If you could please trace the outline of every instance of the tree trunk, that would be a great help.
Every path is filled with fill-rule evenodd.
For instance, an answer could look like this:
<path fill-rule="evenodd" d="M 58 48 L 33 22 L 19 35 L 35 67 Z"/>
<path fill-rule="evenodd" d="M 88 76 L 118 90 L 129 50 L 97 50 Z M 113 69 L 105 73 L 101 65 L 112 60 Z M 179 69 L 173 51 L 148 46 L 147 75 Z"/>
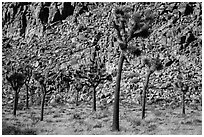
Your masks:
<path fill-rule="evenodd" d="M 77 93 L 76 98 L 76 106 L 80 105 L 79 104 L 78 102 L 79 94 L 79 90 L 80 89 L 76 88 L 76 95 Z"/>
<path fill-rule="evenodd" d="M 122 68 L 125 57 L 123 53 L 124 52 L 121 52 L 118 66 L 117 76 L 116 83 L 116 87 L 114 95 L 115 99 L 114 97 L 114 101 L 113 116 L 113 121 L 112 130 L 115 131 L 119 131 L 119 107 L 120 91 L 120 84 L 121 78 Z"/>
<path fill-rule="evenodd" d="M 96 111 L 96 89 L 97 88 L 93 87 L 93 92 L 92 90 L 93 94 L 93 111 Z"/>
<path fill-rule="evenodd" d="M 14 106 L 13 111 L 13 115 L 16 116 L 16 112 L 18 104 L 18 90 L 15 90 L 14 99 L 14 101 L 13 108 Z"/>
<path fill-rule="evenodd" d="M 79 84 L 78 82 L 75 88 L 76 90 L 76 95 L 77 93 L 76 98 L 76 106 L 80 105 L 79 104 L 79 94 L 82 89 L 81 86 L 80 82 Z"/>
<path fill-rule="evenodd" d="M 185 92 L 183 90 L 182 95 L 182 114 L 185 114 Z"/>
<path fill-rule="evenodd" d="M 42 95 L 41 108 L 41 119 L 39 120 L 43 121 L 43 119 L 44 107 L 45 101 L 46 91 L 45 87 L 42 86 Z"/>
<path fill-rule="evenodd" d="M 30 90 L 30 105 L 33 105 L 33 99 L 34 91 L 32 90 Z"/>
<path fill-rule="evenodd" d="M 146 76 L 146 80 L 144 86 L 142 98 L 143 98 L 142 103 L 142 119 L 146 118 L 145 117 L 145 109 L 146 97 L 146 93 L 148 86 L 149 80 L 149 76 L 150 78 L 151 73 L 152 72 L 148 71 Z"/>
<path fill-rule="evenodd" d="M 68 82 L 66 85 L 66 91 L 67 95 L 70 89 L 70 86 Z"/>
<path fill-rule="evenodd" d="M 26 83 L 26 109 L 30 108 L 29 107 L 29 94 L 28 96 L 29 92 L 28 94 L 29 88 L 29 87 Z"/>
<path fill-rule="evenodd" d="M 40 92 L 39 90 L 37 93 L 37 97 L 36 102 L 37 100 L 37 105 L 40 105 L 42 101 L 42 93 L 41 92 L 43 91 Z M 42 88 L 40 89 L 42 90 Z"/>

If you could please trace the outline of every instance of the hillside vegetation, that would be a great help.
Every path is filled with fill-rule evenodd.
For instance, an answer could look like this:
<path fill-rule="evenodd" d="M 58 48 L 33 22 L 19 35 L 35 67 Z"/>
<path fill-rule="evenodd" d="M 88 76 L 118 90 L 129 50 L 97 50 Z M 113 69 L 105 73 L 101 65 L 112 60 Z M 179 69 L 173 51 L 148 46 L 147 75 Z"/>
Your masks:
<path fill-rule="evenodd" d="M 189 3 L 185 2 L 178 3 L 172 2 L 161 3 L 143 2 L 145 3 L 123 2 L 103 2 L 90 2 L 86 3 L 76 2 L 34 2 L 2 2 L 2 123 L 2 134 L 202 134 L 202 36 L 202 2 L 193 2 Z M 128 42 L 127 50 L 122 49 L 122 45 L 118 39 L 118 35 L 117 26 L 114 26 L 114 22 L 120 13 L 125 19 L 125 28 L 124 32 L 131 33 L 131 26 L 141 18 L 141 20 L 151 17 L 151 25 L 148 26 L 148 32 L 144 31 Z M 120 58 L 122 52 L 124 55 L 124 61 L 121 74 L 120 87 L 120 132 L 111 132 L 112 124 L 113 106 L 118 73 L 118 65 Z M 162 69 L 155 69 L 147 79 L 148 70 L 151 69 L 151 65 L 158 61 Z M 146 109 L 145 119 L 142 119 L 142 101 L 146 101 Z M 147 98 L 141 101 L 145 89 Z M 125 33 L 121 34 L 126 37 Z"/>

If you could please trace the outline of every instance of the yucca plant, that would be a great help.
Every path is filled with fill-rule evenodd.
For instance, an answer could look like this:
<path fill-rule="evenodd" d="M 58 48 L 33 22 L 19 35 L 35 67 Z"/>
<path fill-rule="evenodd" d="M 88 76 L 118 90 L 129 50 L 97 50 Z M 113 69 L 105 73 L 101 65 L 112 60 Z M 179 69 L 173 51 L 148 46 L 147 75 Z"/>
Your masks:
<path fill-rule="evenodd" d="M 46 93 L 46 83 L 45 76 L 44 76 L 38 72 L 34 72 L 33 74 L 33 78 L 37 81 L 38 81 L 41 87 L 42 96 L 41 101 L 41 115 L 40 120 L 43 121 L 43 116 L 44 108 Z"/>
<path fill-rule="evenodd" d="M 176 89 L 177 87 L 180 91 L 181 93 L 182 91 L 182 98 L 181 96 L 182 100 L 182 114 L 185 115 L 185 100 L 186 92 L 187 92 L 189 88 L 186 82 L 185 83 L 185 79 L 183 75 L 180 70 L 179 68 L 179 71 L 177 72 L 179 72 L 177 76 L 177 82 L 175 83 Z"/>
<path fill-rule="evenodd" d="M 118 45 L 119 45 L 121 51 L 118 63 L 118 69 L 116 81 L 116 87 L 115 91 L 114 96 L 113 118 L 112 130 L 115 131 L 119 131 L 119 105 L 120 89 L 120 85 L 122 69 L 124 60 L 126 59 L 125 52 L 129 52 L 133 54 L 134 55 L 139 55 L 141 54 L 141 50 L 136 46 L 127 45 L 132 39 L 140 37 L 143 38 L 147 38 L 150 34 L 149 28 L 151 27 L 154 17 L 154 16 L 150 14 L 149 10 L 147 10 L 142 14 L 138 12 L 131 14 L 131 10 L 132 11 L 130 7 L 122 7 L 120 8 L 116 8 L 113 12 L 113 26 L 116 31 Z"/>
<path fill-rule="evenodd" d="M 145 117 L 145 110 L 146 98 L 146 94 L 148 87 L 149 79 L 151 75 L 152 74 L 156 71 L 158 71 L 162 69 L 163 67 L 163 66 L 159 58 L 159 56 L 158 56 L 154 59 L 153 57 L 152 59 L 146 58 L 143 59 L 143 66 L 144 64 L 147 68 L 146 78 L 145 81 L 143 89 L 142 100 L 142 119 L 146 118 Z"/>
<path fill-rule="evenodd" d="M 49 71 L 45 73 L 47 74 L 43 74 L 39 72 L 34 72 L 33 74 L 33 78 L 37 81 L 39 82 L 41 89 L 42 94 L 41 103 L 41 115 L 40 120 L 43 121 L 44 106 L 45 104 L 45 98 L 49 91 L 47 90 L 46 86 L 53 84 L 54 84 L 55 78 L 55 76 L 56 78 L 55 73 L 49 72 Z"/>
<path fill-rule="evenodd" d="M 32 72 L 33 70 L 32 66 L 28 65 L 27 64 L 24 68 L 24 72 L 26 77 L 25 79 L 26 93 L 26 107 L 28 110 L 29 106 L 29 83 L 32 76 Z"/>
<path fill-rule="evenodd" d="M 16 116 L 16 112 L 18 104 L 18 101 L 20 89 L 23 85 L 25 81 L 26 76 L 22 73 L 20 72 L 15 72 L 10 75 L 8 76 L 7 74 L 6 77 L 7 81 L 11 84 L 11 86 L 13 89 L 15 93 L 14 94 L 14 98 L 13 111 L 13 115 Z"/>
<path fill-rule="evenodd" d="M 102 58 L 99 53 L 96 53 L 96 47 L 94 47 L 94 51 L 93 51 L 91 59 L 89 60 L 88 61 L 86 65 L 82 65 L 82 66 L 78 72 L 74 74 L 77 75 L 74 77 L 79 78 L 80 78 L 86 81 L 85 82 L 84 84 L 89 86 L 91 90 L 93 97 L 93 105 L 92 110 L 95 111 L 96 111 L 96 89 L 98 86 L 98 85 L 102 83 L 106 80 L 110 81 L 112 80 L 112 76 L 106 73 L 105 66 L 105 64 Z M 82 88 L 82 87 L 77 84 L 75 85 Z M 82 82 L 81 84 L 83 84 Z"/>

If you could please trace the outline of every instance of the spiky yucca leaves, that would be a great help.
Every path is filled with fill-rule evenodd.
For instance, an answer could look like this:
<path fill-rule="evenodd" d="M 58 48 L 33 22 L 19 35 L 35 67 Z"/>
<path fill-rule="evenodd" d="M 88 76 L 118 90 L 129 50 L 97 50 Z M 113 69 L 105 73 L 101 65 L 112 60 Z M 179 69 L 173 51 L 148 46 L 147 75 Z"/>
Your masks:
<path fill-rule="evenodd" d="M 33 74 L 33 78 L 41 84 L 44 84 L 45 78 L 43 75 L 37 72 L 34 72 Z"/>
<path fill-rule="evenodd" d="M 11 76 L 6 75 L 6 78 L 11 85 L 14 90 L 17 90 L 22 87 L 25 81 L 26 76 L 22 73 L 20 72 L 15 72 L 10 75 Z"/>
<path fill-rule="evenodd" d="M 22 73 L 15 72 L 13 73 L 9 76 L 6 75 L 6 78 L 11 85 L 14 90 L 16 91 L 23 86 L 23 85 L 25 81 L 26 76 Z"/>
<path fill-rule="evenodd" d="M 142 53 L 142 52 L 138 47 L 134 46 L 128 46 L 128 50 L 130 54 L 131 53 L 134 57 L 137 56 L 137 57 L 141 55 Z"/>
<path fill-rule="evenodd" d="M 151 72 L 152 74 L 154 71 L 158 71 L 163 69 L 163 66 L 160 59 L 158 57 L 156 58 L 150 58 L 152 59 L 147 58 L 143 58 L 142 63 L 144 65 L 146 65 Z"/>
<path fill-rule="evenodd" d="M 146 13 L 142 16 L 139 12 L 135 12 L 132 16 L 131 20 L 133 21 L 133 25 L 130 27 L 130 31 L 129 35 L 128 40 L 129 41 L 134 38 L 137 37 L 135 38 L 140 37 L 145 38 L 149 36 L 150 34 L 150 30 L 149 30 L 154 20 L 154 15 L 149 12 L 148 13 L 148 9 L 144 12 Z"/>

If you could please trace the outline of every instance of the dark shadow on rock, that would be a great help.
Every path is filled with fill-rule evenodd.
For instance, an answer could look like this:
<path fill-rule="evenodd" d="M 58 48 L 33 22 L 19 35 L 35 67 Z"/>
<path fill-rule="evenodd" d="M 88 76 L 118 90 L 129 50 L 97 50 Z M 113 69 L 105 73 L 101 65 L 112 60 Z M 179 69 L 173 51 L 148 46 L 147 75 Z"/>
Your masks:
<path fill-rule="evenodd" d="M 73 15 L 74 11 L 74 6 L 71 5 L 71 2 L 65 2 L 62 4 L 61 15 L 62 20 L 66 19 L 68 16 Z"/>

